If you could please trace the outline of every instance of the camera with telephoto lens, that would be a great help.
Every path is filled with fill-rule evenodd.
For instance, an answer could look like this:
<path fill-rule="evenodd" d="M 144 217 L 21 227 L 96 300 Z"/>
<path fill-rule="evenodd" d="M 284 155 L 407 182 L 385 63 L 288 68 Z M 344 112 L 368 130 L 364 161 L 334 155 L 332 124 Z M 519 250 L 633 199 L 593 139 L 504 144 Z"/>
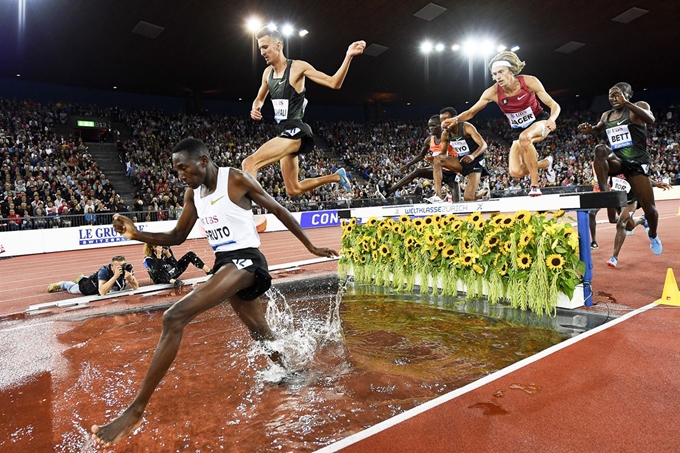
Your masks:
<path fill-rule="evenodd" d="M 122 269 L 125 271 L 132 272 L 133 268 L 133 265 L 129 263 L 126 263 L 122 265 Z"/>

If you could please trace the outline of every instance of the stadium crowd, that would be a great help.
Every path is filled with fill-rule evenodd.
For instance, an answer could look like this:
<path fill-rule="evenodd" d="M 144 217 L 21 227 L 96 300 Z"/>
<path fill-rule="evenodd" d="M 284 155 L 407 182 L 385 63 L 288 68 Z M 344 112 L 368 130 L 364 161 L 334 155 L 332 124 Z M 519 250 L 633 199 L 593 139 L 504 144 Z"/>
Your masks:
<path fill-rule="evenodd" d="M 0 200 L 0 231 L 109 223 L 113 212 L 130 212 L 134 220 L 145 221 L 177 219 L 182 209 L 184 188 L 169 164 L 173 145 L 181 139 L 191 136 L 201 139 L 213 150 L 213 158 L 218 165 L 240 168 L 242 160 L 277 132 L 274 124 L 254 122 L 248 118 L 205 114 L 198 115 L 170 114 L 152 110 L 127 112 L 119 109 L 61 103 L 41 104 L 35 102 L 0 99 L 0 182 L 2 189 Z M 290 211 L 312 210 L 338 207 L 349 200 L 376 198 L 404 175 L 398 169 L 419 153 L 427 136 L 427 118 L 415 120 L 382 120 L 365 123 L 345 122 L 313 122 L 312 127 L 317 136 L 317 147 L 313 152 L 299 156 L 301 177 L 308 178 L 331 173 L 343 165 L 353 179 L 353 193 L 347 194 L 335 182 L 291 199 L 286 193 L 278 165 L 262 168 L 257 177 L 265 190 Z M 591 163 L 593 146 L 602 138 L 581 135 L 576 126 L 584 122 L 596 123 L 599 118 L 592 112 L 562 113 L 556 131 L 538 146 L 539 156 L 552 155 L 557 176 L 555 183 L 548 183 L 542 173 L 542 184 L 560 186 L 591 186 L 593 182 Z M 136 190 L 135 200 L 123 200 L 89 153 L 87 146 L 80 138 L 55 134 L 55 126 L 65 125 L 72 114 L 111 118 L 123 123 L 129 132 L 118 139 L 118 153 Z M 528 177 L 518 181 L 508 176 L 507 168 L 509 128 L 504 118 L 480 120 L 477 126 L 489 145 L 486 155 L 486 164 L 491 174 L 487 182 L 494 196 L 510 195 L 528 189 Z M 677 112 L 678 106 L 674 105 L 654 112 L 658 121 L 649 130 L 649 146 L 655 178 L 677 184 L 679 175 L 678 148 L 680 129 Z M 418 179 L 394 194 L 395 198 L 415 197 L 417 201 L 430 193 L 430 182 Z"/>

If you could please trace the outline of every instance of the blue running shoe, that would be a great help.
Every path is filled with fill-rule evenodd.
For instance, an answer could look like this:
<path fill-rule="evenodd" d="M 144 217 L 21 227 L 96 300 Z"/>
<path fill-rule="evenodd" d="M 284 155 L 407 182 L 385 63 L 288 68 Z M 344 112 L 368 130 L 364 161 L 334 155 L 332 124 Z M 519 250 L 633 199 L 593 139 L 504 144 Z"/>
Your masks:
<path fill-rule="evenodd" d="M 613 256 L 606 262 L 607 266 L 611 267 L 616 268 L 618 264 L 618 260 Z"/>
<path fill-rule="evenodd" d="M 650 242 L 650 248 L 655 255 L 657 255 L 661 254 L 663 249 L 662 244 L 658 236 L 654 238 L 649 238 Z"/>
<path fill-rule="evenodd" d="M 347 192 L 351 192 L 351 185 L 349 180 L 347 177 L 346 172 L 344 168 L 341 168 L 334 172 L 340 176 L 340 183 Z"/>
<path fill-rule="evenodd" d="M 643 222 L 642 225 L 645 229 L 648 235 L 649 235 L 649 226 L 647 221 L 644 215 L 641 215 L 640 218 Z"/>

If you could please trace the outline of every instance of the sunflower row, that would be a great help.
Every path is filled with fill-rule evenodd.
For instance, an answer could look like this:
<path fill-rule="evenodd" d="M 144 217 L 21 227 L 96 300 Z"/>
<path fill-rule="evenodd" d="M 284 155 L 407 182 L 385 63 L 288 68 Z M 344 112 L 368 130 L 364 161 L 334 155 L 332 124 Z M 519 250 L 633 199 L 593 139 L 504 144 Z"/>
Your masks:
<path fill-rule="evenodd" d="M 435 287 L 439 283 L 444 293 L 452 295 L 458 291 L 458 280 L 463 281 L 467 297 L 478 297 L 486 292 L 492 304 L 506 298 L 514 306 L 535 311 L 554 313 L 559 291 L 571 298 L 585 268 L 578 255 L 578 236 L 571 223 L 564 220 L 564 211 L 535 214 L 525 211 L 518 211 L 513 215 L 497 214 L 485 219 L 478 211 L 462 218 L 454 214 L 444 216 L 439 214 L 414 218 L 404 215 L 397 219 L 372 217 L 363 225 L 355 219 L 343 221 L 341 270 L 352 269 L 358 282 L 392 286 L 398 290 L 412 291 L 417 275 L 421 281 L 421 290 L 426 289 L 431 281 Z M 528 295 L 538 300 L 529 300 Z"/>

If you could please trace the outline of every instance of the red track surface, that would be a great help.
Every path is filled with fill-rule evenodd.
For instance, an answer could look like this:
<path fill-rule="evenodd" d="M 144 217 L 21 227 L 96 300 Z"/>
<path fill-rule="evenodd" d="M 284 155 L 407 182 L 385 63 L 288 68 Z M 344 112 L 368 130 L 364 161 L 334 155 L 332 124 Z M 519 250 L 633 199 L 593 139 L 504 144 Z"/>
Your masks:
<path fill-rule="evenodd" d="M 680 444 L 680 417 L 678 363 L 680 356 L 680 308 L 659 306 L 587 338 L 518 370 L 345 448 L 346 452 L 523 452 L 677 451 Z M 661 297 L 667 269 L 672 268 L 680 280 L 678 200 L 658 202 L 660 218 L 659 234 L 664 246 L 663 255 L 652 255 L 644 230 L 640 228 L 626 240 L 619 258 L 619 269 L 608 268 L 605 263 L 611 254 L 615 227 L 608 224 L 598 225 L 599 250 L 593 250 L 594 270 L 594 310 L 611 312 L 618 315 L 646 305 Z M 123 254 L 133 264 L 142 285 L 151 283 L 142 266 L 142 245 L 18 257 L 0 261 L 0 314 L 20 312 L 32 304 L 74 297 L 63 293 L 48 294 L 45 289 L 49 283 L 93 272 L 115 254 Z M 289 232 L 262 234 L 262 249 L 271 265 L 313 258 Z M 316 244 L 340 248 L 340 228 L 324 228 L 306 231 Z M 204 240 L 194 240 L 173 249 L 178 257 L 191 248 L 208 263 L 212 263 L 212 252 Z M 335 271 L 337 262 L 304 266 L 303 276 Z M 185 277 L 198 277 L 203 273 L 191 267 Z M 602 211 L 597 218 L 606 219 Z"/>

